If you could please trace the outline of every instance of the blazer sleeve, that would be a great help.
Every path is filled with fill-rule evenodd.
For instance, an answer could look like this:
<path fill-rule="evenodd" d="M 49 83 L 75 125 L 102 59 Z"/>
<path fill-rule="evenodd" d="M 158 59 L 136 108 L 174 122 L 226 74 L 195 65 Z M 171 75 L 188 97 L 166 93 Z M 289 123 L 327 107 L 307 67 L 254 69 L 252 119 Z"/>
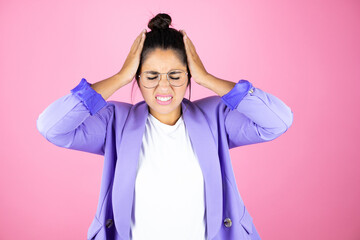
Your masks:
<path fill-rule="evenodd" d="M 231 91 L 221 97 L 226 106 L 224 109 L 225 123 L 225 127 L 230 148 L 273 140 L 288 130 L 293 121 L 293 111 L 282 101 L 273 95 L 253 86 L 251 82 L 241 79 L 234 87 Z"/>
<path fill-rule="evenodd" d="M 36 123 L 38 131 L 50 142 L 58 146 L 66 148 L 104 155 L 104 147 L 107 124 L 113 112 L 114 107 L 106 102 L 99 93 L 92 89 L 86 79 L 82 78 L 79 84 L 68 94 L 58 99 L 47 107 L 39 116 Z"/>

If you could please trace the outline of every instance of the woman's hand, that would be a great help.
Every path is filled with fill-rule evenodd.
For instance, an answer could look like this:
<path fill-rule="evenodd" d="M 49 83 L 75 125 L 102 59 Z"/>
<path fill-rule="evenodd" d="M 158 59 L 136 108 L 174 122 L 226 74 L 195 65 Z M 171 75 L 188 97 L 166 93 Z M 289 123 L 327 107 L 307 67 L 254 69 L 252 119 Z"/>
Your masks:
<path fill-rule="evenodd" d="M 140 60 L 140 54 L 141 54 L 146 35 L 146 29 L 144 29 L 137 37 L 132 45 L 129 53 L 121 69 L 117 74 L 120 76 L 122 80 L 127 82 L 125 84 L 129 83 L 133 80 L 139 66 Z"/>
<path fill-rule="evenodd" d="M 184 30 L 179 31 L 183 34 L 183 38 L 186 51 L 188 64 L 190 71 L 191 74 L 195 81 L 199 84 L 200 84 L 202 80 L 203 82 L 208 73 L 205 68 L 196 51 L 195 47 L 192 42 L 189 38 Z"/>

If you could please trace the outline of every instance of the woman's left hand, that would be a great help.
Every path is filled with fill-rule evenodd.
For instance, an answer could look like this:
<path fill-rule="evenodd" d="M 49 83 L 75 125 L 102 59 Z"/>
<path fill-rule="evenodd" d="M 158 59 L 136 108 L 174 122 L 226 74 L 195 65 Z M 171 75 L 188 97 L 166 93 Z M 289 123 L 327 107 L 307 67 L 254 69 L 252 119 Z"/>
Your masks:
<path fill-rule="evenodd" d="M 208 73 L 205 68 L 196 51 L 195 47 L 192 42 L 189 38 L 184 30 L 179 31 L 183 34 L 183 38 L 187 56 L 188 66 L 191 74 L 195 81 L 199 84 L 200 84 L 202 80 L 203 82 Z"/>

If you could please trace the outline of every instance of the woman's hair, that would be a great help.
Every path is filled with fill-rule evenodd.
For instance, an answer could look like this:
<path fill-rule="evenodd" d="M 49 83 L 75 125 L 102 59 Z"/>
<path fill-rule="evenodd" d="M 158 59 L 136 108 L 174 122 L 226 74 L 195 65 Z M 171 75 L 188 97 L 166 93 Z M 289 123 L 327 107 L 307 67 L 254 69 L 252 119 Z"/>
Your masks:
<path fill-rule="evenodd" d="M 189 94 L 189 101 L 191 94 L 191 76 L 187 61 L 187 57 L 185 47 L 183 40 L 183 34 L 179 31 L 173 28 L 168 28 L 171 23 L 172 19 L 168 14 L 164 13 L 159 13 L 149 21 L 148 26 L 152 31 L 146 33 L 146 37 L 144 42 L 142 51 L 141 53 L 139 66 L 137 71 L 135 77 L 138 87 L 139 87 L 139 79 L 138 75 L 140 74 L 142 64 L 153 51 L 157 48 L 165 50 L 170 49 L 174 51 L 177 56 L 181 61 L 187 67 L 188 77 L 188 81 L 187 85 L 190 89 Z M 133 89 L 135 81 L 132 86 L 132 91 L 133 93 Z M 132 93 L 130 98 L 132 99 Z"/>

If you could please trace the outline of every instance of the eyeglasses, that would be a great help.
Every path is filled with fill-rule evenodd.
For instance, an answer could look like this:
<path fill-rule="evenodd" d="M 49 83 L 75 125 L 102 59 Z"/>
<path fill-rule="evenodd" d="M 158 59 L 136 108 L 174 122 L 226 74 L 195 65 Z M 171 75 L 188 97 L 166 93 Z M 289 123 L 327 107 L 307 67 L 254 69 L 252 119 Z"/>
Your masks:
<path fill-rule="evenodd" d="M 147 71 L 143 72 L 139 75 L 138 76 L 140 77 L 140 81 L 145 88 L 152 88 L 156 87 L 159 83 L 160 79 L 160 75 L 166 74 L 167 75 L 167 79 L 171 85 L 175 87 L 179 87 L 183 85 L 186 82 L 188 73 L 183 70 L 172 70 L 167 73 L 159 73 L 155 71 Z"/>

